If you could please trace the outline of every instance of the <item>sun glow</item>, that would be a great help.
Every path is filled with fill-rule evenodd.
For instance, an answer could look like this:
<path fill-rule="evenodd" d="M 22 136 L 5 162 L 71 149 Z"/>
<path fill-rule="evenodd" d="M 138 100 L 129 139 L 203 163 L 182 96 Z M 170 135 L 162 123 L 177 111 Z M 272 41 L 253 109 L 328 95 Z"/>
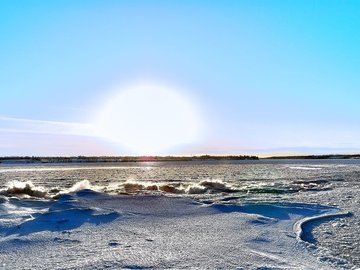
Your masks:
<path fill-rule="evenodd" d="M 175 147 L 195 142 L 199 137 L 201 122 L 198 114 L 195 108 L 189 99 L 182 95 L 175 89 L 163 86 L 145 84 L 119 89 L 114 96 L 109 99 L 100 110 L 96 118 L 95 125 L 100 136 L 110 141 L 125 147 L 134 154 L 148 155 L 165 154 L 170 150 Z"/>

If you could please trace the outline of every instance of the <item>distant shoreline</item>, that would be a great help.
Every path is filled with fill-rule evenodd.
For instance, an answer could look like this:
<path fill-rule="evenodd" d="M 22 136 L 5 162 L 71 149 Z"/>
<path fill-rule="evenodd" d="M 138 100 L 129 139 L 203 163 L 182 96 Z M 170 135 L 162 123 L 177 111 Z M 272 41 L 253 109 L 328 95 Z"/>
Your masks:
<path fill-rule="evenodd" d="M 360 154 L 328 154 L 324 155 L 303 155 L 285 156 L 274 156 L 262 158 L 260 159 L 360 159 Z"/>
<path fill-rule="evenodd" d="M 322 160 L 331 159 L 360 159 L 360 154 L 345 155 L 337 154 L 332 154 L 328 155 L 309 155 L 287 156 L 275 156 L 260 158 L 258 156 L 242 155 L 230 155 L 220 156 L 212 155 L 190 156 L 84 156 L 62 157 L 46 157 L 24 156 L 10 156 L 0 157 L 0 163 L 5 164 L 15 164 L 48 163 L 104 163 L 109 162 L 113 163 L 132 162 L 160 162 L 183 161 L 219 161 L 242 160 L 256 160 L 279 159 L 324 159 Z"/>
<path fill-rule="evenodd" d="M 119 162 L 158 162 L 181 161 L 195 161 L 218 160 L 257 160 L 260 158 L 256 156 L 240 155 L 212 156 L 210 155 L 202 155 L 200 156 L 96 156 L 92 157 L 86 156 L 62 157 L 44 157 L 22 156 L 4 157 L 0 157 L 0 163 L 17 163 L 21 164 L 34 163 L 99 163 L 110 162 L 114 163 Z"/>

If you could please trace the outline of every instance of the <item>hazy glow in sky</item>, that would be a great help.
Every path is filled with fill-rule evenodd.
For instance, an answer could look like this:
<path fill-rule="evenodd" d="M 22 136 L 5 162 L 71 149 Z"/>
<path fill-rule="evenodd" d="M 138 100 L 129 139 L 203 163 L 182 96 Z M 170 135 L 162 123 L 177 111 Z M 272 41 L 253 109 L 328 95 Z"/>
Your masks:
<path fill-rule="evenodd" d="M 238 153 L 243 154 L 296 153 L 343 153 L 360 152 L 360 38 L 360 2 L 356 0 L 284 1 L 249 0 L 239 1 L 101 1 L 81 0 L 68 1 L 2 0 L 0 4 L 0 155 L 115 155 L 160 153 L 165 154 Z M 115 85 L 137 85 L 150 80 L 161 87 L 134 96 L 124 105 L 122 88 L 114 92 Z M 123 106 L 109 105 L 110 114 L 118 114 L 119 123 L 112 125 L 111 117 L 101 122 L 108 135 L 99 134 L 99 127 L 93 124 L 112 99 Z M 137 107 L 151 109 L 150 116 L 161 115 L 158 122 L 148 122 L 135 112 Z M 158 97 L 169 93 L 182 98 L 168 102 Z M 163 93 L 162 84 L 171 86 Z M 160 114 L 164 110 L 171 110 L 170 114 Z M 142 137 L 145 130 L 150 136 Z"/>
<path fill-rule="evenodd" d="M 134 154 L 142 154 L 146 153 L 158 155 L 167 153 L 174 147 L 193 143 L 198 140 L 201 128 L 203 125 L 197 112 L 190 100 L 187 99 L 175 90 L 169 87 L 153 84 L 138 84 L 140 85 L 130 86 L 124 89 L 119 88 L 115 90 L 115 95 L 111 97 L 103 106 L 96 116 L 92 124 L 100 137 L 127 148 L 126 150 Z"/>

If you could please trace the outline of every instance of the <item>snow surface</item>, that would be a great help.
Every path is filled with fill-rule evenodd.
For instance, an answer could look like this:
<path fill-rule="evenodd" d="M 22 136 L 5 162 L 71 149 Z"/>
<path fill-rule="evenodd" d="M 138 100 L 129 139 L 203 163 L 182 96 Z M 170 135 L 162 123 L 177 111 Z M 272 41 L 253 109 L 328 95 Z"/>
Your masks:
<path fill-rule="evenodd" d="M 327 218 L 337 213 L 335 208 L 315 204 L 293 203 L 256 203 L 234 204 L 218 203 L 204 204 L 189 198 L 141 195 L 122 195 L 112 196 L 90 190 L 83 190 L 76 193 L 60 195 L 57 200 L 23 199 L 2 197 L 0 201 L 0 269 L 164 269 L 173 268 L 212 269 L 216 268 L 235 269 L 330 269 L 340 269 L 341 265 L 337 261 L 323 262 L 313 256 L 302 240 L 306 240 L 303 234 L 312 232 L 303 228 L 311 223 L 309 217 L 319 220 L 323 217 Z"/>

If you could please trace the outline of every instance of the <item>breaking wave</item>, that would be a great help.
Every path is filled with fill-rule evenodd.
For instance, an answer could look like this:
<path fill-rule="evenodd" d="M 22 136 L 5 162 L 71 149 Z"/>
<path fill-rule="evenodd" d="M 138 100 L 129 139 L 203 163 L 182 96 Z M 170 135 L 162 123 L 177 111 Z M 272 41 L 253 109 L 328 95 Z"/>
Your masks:
<path fill-rule="evenodd" d="M 36 186 L 30 181 L 23 182 L 19 181 L 13 181 L 9 183 L 6 188 L 0 189 L 0 195 L 9 196 L 27 197 L 46 198 L 57 198 L 63 194 L 74 193 L 78 191 L 88 189 L 101 192 L 110 193 L 127 193 L 132 194 L 152 192 L 158 192 L 174 194 L 202 194 L 209 193 L 209 194 L 225 192 L 237 192 L 231 185 L 220 180 L 204 180 L 197 183 L 179 184 L 158 183 L 139 181 L 127 181 L 122 183 L 110 184 L 107 186 L 97 186 L 93 185 L 87 180 L 83 180 L 78 182 L 77 182 L 72 186 L 68 188 L 63 188 L 55 187 L 48 189 L 41 186 Z"/>
<path fill-rule="evenodd" d="M 138 193 L 144 191 L 155 191 L 168 193 L 179 194 L 199 194 L 210 193 L 229 192 L 233 192 L 237 191 L 230 186 L 230 185 L 219 180 L 204 180 L 197 183 L 183 184 L 177 185 L 156 183 L 142 182 L 129 181 L 124 183 L 123 186 L 126 193 Z"/>
<path fill-rule="evenodd" d="M 41 187 L 37 187 L 30 181 L 23 182 L 15 180 L 15 181 L 10 182 L 6 188 L 0 190 L 0 194 L 2 195 L 9 196 L 29 196 L 34 197 L 43 198 L 47 196 L 47 192 L 45 188 Z"/>
<path fill-rule="evenodd" d="M 212 193 L 223 192 L 235 192 L 236 190 L 234 189 L 229 185 L 219 180 L 204 180 L 196 184 L 189 185 L 185 190 L 187 194 L 200 194 L 208 192 Z"/>
<path fill-rule="evenodd" d="M 29 197 L 44 198 L 56 198 L 62 194 L 71 193 L 86 189 L 92 189 L 91 183 L 87 180 L 83 180 L 76 183 L 68 189 L 61 189 L 56 187 L 49 189 L 47 189 L 41 186 L 36 186 L 30 181 L 23 182 L 15 180 L 8 183 L 7 187 L 0 190 L 0 195 L 7 196 Z"/>
<path fill-rule="evenodd" d="M 65 193 L 70 193 L 79 191 L 85 189 L 92 189 L 92 187 L 89 180 L 83 180 L 81 181 L 80 181 L 76 183 L 71 187 L 69 189 L 65 190 Z"/>

